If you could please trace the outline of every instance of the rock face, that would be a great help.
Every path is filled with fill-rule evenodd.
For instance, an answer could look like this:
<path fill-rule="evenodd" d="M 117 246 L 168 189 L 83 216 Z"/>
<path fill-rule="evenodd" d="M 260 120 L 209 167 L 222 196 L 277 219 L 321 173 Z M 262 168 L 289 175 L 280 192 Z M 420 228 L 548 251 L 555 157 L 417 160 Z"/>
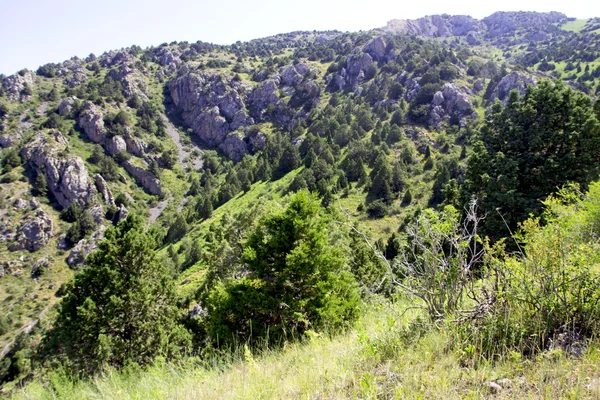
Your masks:
<path fill-rule="evenodd" d="M 538 12 L 497 12 L 483 19 L 487 29 L 487 33 L 489 37 L 495 38 L 504 34 L 511 33 L 519 29 L 527 28 L 530 29 L 535 29 L 566 20 L 567 16 L 563 13 L 555 12 L 542 13 Z"/>
<path fill-rule="evenodd" d="M 475 44 L 482 35 L 492 38 L 496 38 L 505 34 L 514 32 L 519 29 L 539 30 L 534 33 L 536 40 L 543 40 L 544 34 L 539 32 L 540 28 L 552 30 L 557 29 L 552 24 L 566 20 L 566 15 L 556 12 L 543 13 L 535 12 L 497 12 L 481 20 L 478 20 L 469 16 L 459 15 L 433 15 L 413 20 L 399 20 L 395 19 L 388 22 L 385 28 L 388 32 L 410 35 L 418 35 L 432 37 L 465 36 L 470 44 Z"/>
<path fill-rule="evenodd" d="M 74 202 L 83 207 L 92 204 L 97 191 L 89 178 L 87 170 L 81 158 L 61 154 L 67 149 L 67 140 L 59 131 L 53 131 L 48 134 L 40 132 L 21 150 L 21 157 L 33 168 L 39 173 L 43 173 L 46 178 L 48 188 L 62 207 L 66 208 Z"/>
<path fill-rule="evenodd" d="M 363 51 L 369 54 L 373 59 L 377 61 L 381 61 L 385 58 L 387 45 L 385 41 L 382 37 L 377 37 L 369 42 L 364 46 Z"/>
<path fill-rule="evenodd" d="M 96 143 L 102 143 L 105 139 L 103 115 L 92 102 L 88 101 L 80 115 L 79 120 L 79 125 L 89 139 Z"/>
<path fill-rule="evenodd" d="M 493 91 L 490 97 L 491 102 L 498 99 L 504 102 L 507 100 L 509 93 L 513 90 L 517 90 L 521 96 L 523 95 L 528 85 L 536 85 L 536 81 L 534 77 L 521 72 L 512 72 L 502 78 Z"/>
<path fill-rule="evenodd" d="M 183 118 L 198 137 L 211 146 L 220 148 L 225 154 L 236 160 L 240 159 L 240 151 L 243 146 L 243 141 L 233 146 L 232 145 L 239 137 L 234 134 L 230 139 L 230 133 L 245 126 L 253 124 L 254 120 L 248 115 L 244 99 L 248 90 L 245 86 L 229 77 L 193 72 L 184 66 L 176 78 L 169 83 L 170 92 L 174 103 L 182 112 Z"/>
<path fill-rule="evenodd" d="M 85 262 L 86 257 L 92 252 L 97 249 L 98 245 L 104 238 L 104 233 L 106 229 L 102 224 L 98 230 L 87 239 L 83 239 L 78 242 L 76 246 L 72 249 L 69 255 L 66 260 L 67 264 L 71 267 L 74 268 L 82 266 Z"/>
<path fill-rule="evenodd" d="M 466 36 L 469 32 L 477 33 L 482 31 L 485 26 L 482 22 L 469 16 L 459 15 L 452 16 L 443 14 L 445 15 L 433 15 L 413 20 L 392 20 L 387 23 L 386 30 L 395 33 L 410 35 L 419 35 L 431 37 Z"/>
<path fill-rule="evenodd" d="M 149 193 L 156 195 L 162 195 L 162 191 L 160 183 L 158 179 L 146 168 L 135 165 L 131 160 L 128 160 L 123 163 L 123 166 L 128 173 L 138 180 L 141 186 L 145 188 Z"/>
<path fill-rule="evenodd" d="M 24 102 L 30 99 L 32 94 L 31 91 L 34 87 L 34 76 L 32 72 L 28 71 L 23 71 L 25 72 L 15 74 L 7 77 L 2 80 L 2 86 L 9 101 L 19 101 Z"/>
<path fill-rule="evenodd" d="M 146 99 L 148 94 L 148 89 L 142 75 L 137 70 L 133 68 L 127 62 L 122 62 L 120 65 L 110 70 L 109 76 L 115 80 L 121 82 L 123 89 L 123 95 L 127 98 L 132 97 L 135 93 Z"/>
<path fill-rule="evenodd" d="M 12 251 L 15 251 L 25 249 L 32 252 L 37 251 L 47 245 L 50 239 L 54 235 L 53 222 L 49 216 L 42 210 L 38 210 L 33 214 L 21 220 L 20 227 L 16 235 L 15 242 L 8 248 Z"/>

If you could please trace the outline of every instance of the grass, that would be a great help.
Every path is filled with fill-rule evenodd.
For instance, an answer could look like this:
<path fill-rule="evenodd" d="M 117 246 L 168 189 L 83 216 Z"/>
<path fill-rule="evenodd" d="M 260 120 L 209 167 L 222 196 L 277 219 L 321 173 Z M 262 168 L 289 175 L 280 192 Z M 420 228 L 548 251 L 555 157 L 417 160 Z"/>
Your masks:
<path fill-rule="evenodd" d="M 570 21 L 566 23 L 562 26 L 562 29 L 566 31 L 576 32 L 580 32 L 585 26 L 588 20 L 586 19 L 578 19 L 574 21 Z"/>
<path fill-rule="evenodd" d="M 449 328 L 432 328 L 424 332 L 410 325 L 417 315 L 417 311 L 399 314 L 408 304 L 403 300 L 395 304 L 373 301 L 353 329 L 337 336 L 312 334 L 304 341 L 285 345 L 283 349 L 253 352 L 241 346 L 234 354 L 208 357 L 203 360 L 193 358 L 174 363 L 159 361 L 146 369 L 132 368 L 118 372 L 110 370 L 92 379 L 74 382 L 60 374 L 53 374 L 46 383 L 33 382 L 15 394 L 14 399 L 254 399 L 334 399 L 357 398 L 375 399 L 410 398 L 418 399 L 511 398 L 597 398 L 600 394 L 600 351 L 595 344 L 579 359 L 573 359 L 559 352 L 545 353 L 534 359 L 507 357 L 494 362 L 481 360 L 473 365 L 466 364 L 464 354 L 451 346 L 451 333 Z M 490 381 L 501 382 L 504 388 L 498 393 L 493 393 L 488 386 Z"/>

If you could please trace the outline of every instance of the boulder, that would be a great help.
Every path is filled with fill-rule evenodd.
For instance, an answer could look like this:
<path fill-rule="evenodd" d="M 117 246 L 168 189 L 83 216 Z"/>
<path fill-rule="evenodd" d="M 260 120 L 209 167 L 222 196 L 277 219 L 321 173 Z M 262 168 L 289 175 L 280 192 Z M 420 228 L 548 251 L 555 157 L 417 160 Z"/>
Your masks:
<path fill-rule="evenodd" d="M 118 211 L 117 212 L 115 220 L 117 224 L 118 223 L 126 219 L 129 213 L 128 209 L 122 204 L 121 204 Z"/>
<path fill-rule="evenodd" d="M 105 203 L 110 206 L 115 206 L 114 197 L 111 191 L 103 177 L 98 173 L 95 177 L 95 181 L 98 191 L 102 196 Z"/>
<path fill-rule="evenodd" d="M 52 219 L 42 210 L 37 210 L 35 213 L 24 218 L 20 222 L 20 227 L 16 235 L 16 240 L 8 249 L 12 251 L 22 250 L 24 249 L 32 252 L 37 251 L 46 246 L 51 238 L 54 234 L 54 228 Z"/>
<path fill-rule="evenodd" d="M 382 61 L 385 57 L 387 45 L 382 37 L 377 37 L 369 42 L 364 46 L 363 51 L 371 55 L 372 58 L 377 61 Z"/>
<path fill-rule="evenodd" d="M 108 153 L 113 156 L 117 154 L 122 152 L 126 152 L 127 146 L 125 139 L 121 135 L 116 135 L 106 141 L 105 148 Z"/>
<path fill-rule="evenodd" d="M 58 110 L 60 116 L 64 117 L 70 115 L 73 105 L 76 101 L 76 97 L 69 97 L 65 99 L 62 99 L 59 105 Z"/>
<path fill-rule="evenodd" d="M 141 139 L 134 137 L 130 135 L 126 135 L 125 138 L 126 148 L 127 152 L 139 157 L 143 158 L 146 154 L 147 146 L 145 142 Z"/>
<path fill-rule="evenodd" d="M 103 143 L 106 138 L 104 131 L 104 122 L 102 113 L 92 102 L 88 101 L 85 105 L 83 110 L 80 115 L 78 123 L 81 128 L 89 139 L 96 143 Z"/>

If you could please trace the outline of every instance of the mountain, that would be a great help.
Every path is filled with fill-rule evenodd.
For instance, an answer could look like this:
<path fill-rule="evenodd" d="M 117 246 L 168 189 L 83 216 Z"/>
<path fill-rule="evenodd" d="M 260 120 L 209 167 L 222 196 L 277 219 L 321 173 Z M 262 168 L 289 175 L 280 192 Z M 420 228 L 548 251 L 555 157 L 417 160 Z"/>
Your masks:
<path fill-rule="evenodd" d="M 212 337 L 194 323 L 208 312 L 205 305 L 226 294 L 219 282 L 236 282 L 263 273 L 252 285 L 271 284 L 274 278 L 254 263 L 249 251 L 266 251 L 259 245 L 277 222 L 298 221 L 275 213 L 303 202 L 292 195 L 305 189 L 317 194 L 322 211 L 303 211 L 316 221 L 331 219 L 338 221 L 311 245 L 329 256 L 328 266 L 341 256 L 361 292 L 387 297 L 394 288 L 381 283 L 387 264 L 372 254 L 377 248 L 393 267 L 411 226 L 424 212 L 440 212 L 450 206 L 460 210 L 468 203 L 468 189 L 474 180 L 469 156 L 481 150 L 477 143 L 494 126 L 489 115 L 505 117 L 501 107 L 515 105 L 515 94 L 528 97 L 536 86 L 542 95 L 550 93 L 546 80 L 572 88 L 569 95 L 593 116 L 592 105 L 600 91 L 600 19 L 574 20 L 561 13 L 497 12 L 481 20 L 466 16 L 433 15 L 414 20 L 390 20 L 385 27 L 365 32 L 293 32 L 226 46 L 204 43 L 172 42 L 144 49 L 137 46 L 41 66 L 35 71 L 22 70 L 10 76 L 0 76 L 0 140 L 1 152 L 0 241 L 0 381 L 8 387 L 37 373 L 41 351 L 74 277 L 85 271 L 86 257 L 130 215 L 142 215 L 153 253 L 174 280 L 182 323 L 193 337 L 196 352 Z M 555 185 L 576 181 L 586 188 L 599 160 L 577 146 L 578 174 L 568 174 Z M 533 193 L 535 206 L 515 195 L 513 214 L 542 215 L 541 202 L 554 192 L 554 188 Z M 537 159 L 555 160 L 562 146 L 540 149 Z M 321 316 L 309 321 L 295 321 L 299 332 L 306 332 Z M 516 163 L 525 151 L 499 152 Z M 276 290 L 304 280 L 295 275 Z M 528 164 L 541 177 L 547 171 L 532 162 Z M 525 192 L 523 185 L 506 189 L 507 194 Z M 353 232 L 370 238 L 367 248 Z M 508 220 L 513 229 L 525 219 Z M 341 252 L 321 246 L 324 240 Z M 310 237 L 311 228 L 300 224 Z M 497 176 L 514 176 L 503 170 Z"/>

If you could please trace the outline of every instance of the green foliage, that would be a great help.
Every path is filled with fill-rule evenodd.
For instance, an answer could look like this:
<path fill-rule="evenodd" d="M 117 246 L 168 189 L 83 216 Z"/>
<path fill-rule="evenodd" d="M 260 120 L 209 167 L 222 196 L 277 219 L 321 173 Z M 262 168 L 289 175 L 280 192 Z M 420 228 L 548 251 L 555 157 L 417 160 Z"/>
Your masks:
<path fill-rule="evenodd" d="M 506 236 L 508 232 L 499 213 L 503 215 L 509 228 L 514 231 L 518 222 L 523 221 L 531 213 L 539 213 L 543 199 L 568 182 L 576 182 L 585 185 L 597 177 L 600 170 L 600 124 L 593 112 L 589 98 L 559 83 L 553 84 L 544 80 L 537 88 L 529 87 L 525 95 L 520 98 L 516 92 L 511 93 L 506 106 L 496 103 L 487 117 L 473 152 L 469 159 L 465 185 L 467 194 L 480 200 L 482 209 L 488 213 L 484 232 L 495 238 Z"/>
<path fill-rule="evenodd" d="M 48 190 L 46 178 L 44 174 L 42 173 L 38 173 L 34 181 L 32 189 L 32 193 L 36 196 L 42 197 L 46 197 L 48 192 Z"/>
<path fill-rule="evenodd" d="M 232 340 L 249 341 L 254 343 L 269 342 L 276 343 L 302 333 L 308 329 L 321 329 L 326 326 L 339 329 L 356 318 L 359 299 L 356 289 L 356 284 L 350 272 L 346 270 L 342 254 L 328 242 L 326 234 L 328 221 L 321 213 L 318 199 L 301 190 L 293 199 L 285 211 L 264 218 L 248 240 L 244 251 L 243 260 L 248 271 L 244 278 L 220 284 L 211 292 L 207 302 L 209 331 L 212 339 L 220 343 L 228 343 Z"/>
<path fill-rule="evenodd" d="M 460 331 L 463 340 L 476 344 L 480 352 L 489 355 L 515 350 L 528 354 L 553 347 L 571 351 L 576 354 L 584 339 L 595 336 L 600 328 L 600 310 L 597 305 L 600 300 L 600 244 L 597 237 L 600 232 L 600 183 L 596 182 L 590 185 L 590 191 L 582 198 L 578 190 L 568 189 L 548 198 L 544 203 L 546 207 L 541 217 L 547 222 L 541 225 L 539 218 L 529 219 L 523 223 L 518 239 L 522 244 L 524 253 L 513 256 L 500 255 L 488 259 L 487 264 L 491 271 L 490 277 L 482 283 L 490 288 L 494 281 L 496 288 L 495 301 L 487 314 L 471 326 L 463 326 Z"/>
<path fill-rule="evenodd" d="M 106 240 L 99 244 L 99 249 L 88 257 L 86 266 L 67 286 L 54 327 L 45 337 L 42 355 L 46 361 L 61 361 L 72 371 L 77 373 L 98 371 L 104 364 L 120 367 L 130 362 L 146 365 L 158 355 L 176 355 L 185 345 L 189 345 L 189 334 L 178 325 L 174 286 L 169 274 L 165 267 L 158 263 L 153 250 L 154 242 L 145 231 L 145 223 L 141 217 L 131 216 L 114 228 L 109 228 L 105 234 Z"/>
<path fill-rule="evenodd" d="M 94 218 L 88 210 L 81 211 L 76 205 L 72 205 L 64 211 L 66 218 L 75 218 L 73 223 L 67 232 L 66 237 L 69 242 L 73 245 L 96 230 L 97 224 Z M 63 217 L 62 212 L 60 217 Z"/>

